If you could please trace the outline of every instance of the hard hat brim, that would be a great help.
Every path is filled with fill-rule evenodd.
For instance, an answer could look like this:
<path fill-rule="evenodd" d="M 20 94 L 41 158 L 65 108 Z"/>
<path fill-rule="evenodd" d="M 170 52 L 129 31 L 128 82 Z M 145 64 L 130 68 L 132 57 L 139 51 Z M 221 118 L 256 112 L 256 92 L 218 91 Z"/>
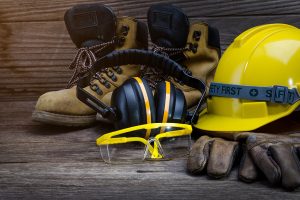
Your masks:
<path fill-rule="evenodd" d="M 285 112 L 275 115 L 269 115 L 268 117 L 256 118 L 236 118 L 224 116 L 217 115 L 208 113 L 206 108 L 200 115 L 198 121 L 194 126 L 195 128 L 206 131 L 225 132 L 232 132 L 251 131 L 261 127 L 274 121 L 288 115 L 292 112 L 298 107 L 299 103 L 297 103 L 292 106 L 293 107 L 286 112 Z"/>

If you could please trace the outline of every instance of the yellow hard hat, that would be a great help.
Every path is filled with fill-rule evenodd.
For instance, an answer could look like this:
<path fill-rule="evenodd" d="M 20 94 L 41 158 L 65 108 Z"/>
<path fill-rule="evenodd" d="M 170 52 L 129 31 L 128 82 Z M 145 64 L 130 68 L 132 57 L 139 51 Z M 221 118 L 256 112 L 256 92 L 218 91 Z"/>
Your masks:
<path fill-rule="evenodd" d="M 300 89 L 300 30 L 296 27 L 284 24 L 269 24 L 255 27 L 248 30 L 239 35 L 230 46 L 226 50 L 218 65 L 213 82 L 211 83 L 209 93 L 210 95 L 207 101 L 207 108 L 200 115 L 195 127 L 202 130 L 211 131 L 250 131 L 256 129 L 273 121 L 288 115 L 296 109 L 300 103 L 300 96 L 298 92 Z"/>

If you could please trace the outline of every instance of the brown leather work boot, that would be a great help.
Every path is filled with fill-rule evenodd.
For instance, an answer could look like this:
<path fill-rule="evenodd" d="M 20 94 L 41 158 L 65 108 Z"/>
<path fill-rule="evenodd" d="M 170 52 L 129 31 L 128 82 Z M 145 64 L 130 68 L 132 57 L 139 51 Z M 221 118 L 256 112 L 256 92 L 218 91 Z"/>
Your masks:
<path fill-rule="evenodd" d="M 70 126 L 86 126 L 96 122 L 96 112 L 77 99 L 76 94 L 76 84 L 81 74 L 87 72 L 98 57 L 99 58 L 114 50 L 135 48 L 146 49 L 148 41 L 147 36 L 147 28 L 145 24 L 133 18 L 129 17 L 116 18 L 110 9 L 100 4 L 84 4 L 75 6 L 67 11 L 65 15 L 65 21 L 72 40 L 79 49 L 77 54 L 71 64 L 69 68 L 75 68 L 74 74 L 68 84 L 67 88 L 57 91 L 48 92 L 39 97 L 34 111 L 32 117 L 34 121 L 57 125 Z M 129 78 L 140 74 L 140 66 L 116 66 L 111 68 L 107 68 L 102 71 L 99 71 L 91 82 L 90 86 L 86 87 L 85 89 L 106 104 L 110 105 L 111 95 L 114 89 L 118 87 Z"/>
<path fill-rule="evenodd" d="M 151 6 L 148 12 L 148 24 L 151 40 L 154 45 L 153 51 L 163 54 L 169 57 L 182 65 L 189 74 L 206 82 L 208 87 L 213 78 L 216 67 L 220 57 L 220 42 L 218 30 L 202 22 L 197 22 L 190 25 L 188 18 L 180 9 L 171 5 L 161 4 Z M 144 71 L 144 77 L 149 81 L 151 86 L 154 87 L 159 82 L 168 78 L 175 86 L 183 91 L 187 102 L 187 107 L 191 108 L 195 106 L 199 100 L 201 95 L 200 91 L 182 84 L 180 81 L 170 77 L 163 77 L 160 72 L 152 68 L 146 68 Z"/>

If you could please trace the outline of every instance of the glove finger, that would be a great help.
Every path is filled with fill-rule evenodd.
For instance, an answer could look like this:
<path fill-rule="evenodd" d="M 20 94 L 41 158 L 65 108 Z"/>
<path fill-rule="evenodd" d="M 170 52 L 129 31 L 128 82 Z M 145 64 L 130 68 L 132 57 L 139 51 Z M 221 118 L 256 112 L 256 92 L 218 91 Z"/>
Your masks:
<path fill-rule="evenodd" d="M 234 141 L 228 141 L 221 139 L 216 139 L 213 143 L 211 147 L 209 160 L 208 161 L 207 170 L 207 174 L 215 178 L 221 178 L 227 176 L 230 172 L 232 168 L 233 163 L 238 152 L 238 142 Z"/>
<path fill-rule="evenodd" d="M 243 148 L 243 155 L 240 163 L 239 170 L 238 175 L 239 173 L 239 179 L 245 182 L 247 182 L 249 183 L 254 181 L 257 180 L 258 176 L 258 169 L 255 165 L 249 153 L 246 148 Z"/>
<path fill-rule="evenodd" d="M 267 147 L 257 146 L 255 146 L 249 150 L 251 157 L 255 164 L 264 174 L 267 178 L 269 182 L 273 185 L 277 184 L 280 182 L 281 178 L 281 173 L 280 168 L 274 160 L 268 154 L 268 152 Z"/>
<path fill-rule="evenodd" d="M 275 144 L 270 147 L 270 151 L 273 158 L 280 167 L 281 171 L 282 181 L 281 179 L 282 186 L 288 189 L 292 190 L 300 186 L 300 162 L 297 155 L 295 147 L 294 147 L 290 144 Z"/>
<path fill-rule="evenodd" d="M 193 174 L 198 174 L 202 172 L 205 168 L 207 164 L 207 162 L 209 155 L 209 147 L 211 142 L 213 142 L 213 139 L 207 136 L 202 136 L 193 144 L 188 157 L 187 166 L 188 171 Z"/>

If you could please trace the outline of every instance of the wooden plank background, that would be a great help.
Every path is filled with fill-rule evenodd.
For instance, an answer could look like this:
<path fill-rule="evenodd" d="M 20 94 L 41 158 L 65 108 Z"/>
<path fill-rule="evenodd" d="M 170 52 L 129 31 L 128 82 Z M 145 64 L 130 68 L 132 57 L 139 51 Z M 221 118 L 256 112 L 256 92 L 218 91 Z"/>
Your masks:
<path fill-rule="evenodd" d="M 71 74 L 67 67 L 76 52 L 75 48 L 68 36 L 63 20 L 63 16 L 66 9 L 78 3 L 94 2 L 98 2 L 106 4 L 111 7 L 114 11 L 120 15 L 127 15 L 134 16 L 146 22 L 146 15 L 148 7 L 153 4 L 162 2 L 158 0 L 117 0 L 95 1 L 73 0 L 55 0 L 51 1 L 47 0 L 0 0 L 0 100 L 4 101 L 14 99 L 18 100 L 27 99 L 35 99 L 41 94 L 47 91 L 59 89 L 65 87 L 68 80 Z M 245 0 L 241 1 L 233 0 L 175 0 L 171 1 L 164 1 L 175 5 L 183 9 L 186 14 L 191 18 L 191 21 L 200 20 L 204 21 L 219 29 L 221 37 L 222 51 L 228 46 L 235 36 L 248 28 L 259 24 L 280 22 L 300 26 L 300 4 L 298 0 L 275 0 L 271 1 L 251 0 Z"/>
<path fill-rule="evenodd" d="M 96 1 L 72 0 L 0 0 L 0 199 L 131 199 L 214 199 L 218 198 L 235 199 L 300 199 L 300 189 L 294 192 L 287 192 L 280 188 L 271 188 L 265 180 L 250 184 L 241 183 L 237 178 L 237 169 L 229 177 L 219 180 L 211 181 L 206 175 L 197 177 L 186 174 L 186 161 L 182 159 L 166 162 L 155 162 L 136 165 L 129 165 L 109 166 L 100 160 L 98 149 L 95 145 L 95 139 L 100 135 L 113 129 L 109 124 L 101 124 L 94 127 L 83 129 L 66 128 L 43 125 L 31 121 L 31 114 L 38 96 L 46 91 L 55 90 L 65 87 L 71 73 L 67 68 L 76 51 L 67 33 L 63 20 L 65 10 L 76 4 Z M 226 49 L 235 36 L 248 28 L 258 24 L 281 22 L 300 26 L 300 2 L 296 0 L 276 0 L 272 1 L 250 0 L 176 0 L 166 1 L 180 7 L 190 16 L 191 21 L 202 20 L 218 28 L 221 35 L 222 50 Z M 109 5 L 118 15 L 129 15 L 145 21 L 148 7 L 153 4 L 163 2 L 158 0 L 108 0 L 97 1 Z"/>

